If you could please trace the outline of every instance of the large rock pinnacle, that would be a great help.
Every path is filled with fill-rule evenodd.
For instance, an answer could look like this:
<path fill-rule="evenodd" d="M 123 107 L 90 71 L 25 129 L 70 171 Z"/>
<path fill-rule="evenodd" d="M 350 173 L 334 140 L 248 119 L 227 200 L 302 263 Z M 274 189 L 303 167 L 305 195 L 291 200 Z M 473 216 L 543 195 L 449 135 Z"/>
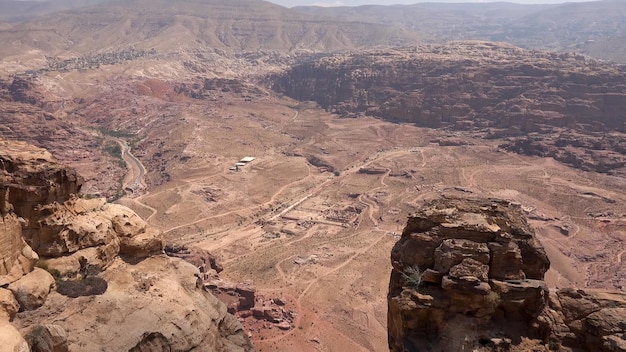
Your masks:
<path fill-rule="evenodd" d="M 547 255 L 529 226 L 519 205 L 507 201 L 492 199 L 439 199 L 426 204 L 420 211 L 410 216 L 401 238 L 393 248 L 391 256 L 393 266 L 388 295 L 388 315 L 389 345 L 391 351 L 518 351 L 522 350 L 543 351 L 626 351 L 626 342 L 623 338 L 626 324 L 615 324 L 616 319 L 626 319 L 626 294 L 619 293 L 566 290 L 551 293 L 543 279 L 550 265 Z M 585 309 L 591 300 L 595 303 L 594 309 Z"/>

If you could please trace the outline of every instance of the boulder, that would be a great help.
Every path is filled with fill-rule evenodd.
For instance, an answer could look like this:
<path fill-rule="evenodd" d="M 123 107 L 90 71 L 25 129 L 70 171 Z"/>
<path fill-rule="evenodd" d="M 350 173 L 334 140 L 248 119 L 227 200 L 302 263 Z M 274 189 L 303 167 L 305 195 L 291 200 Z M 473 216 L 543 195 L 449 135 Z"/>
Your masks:
<path fill-rule="evenodd" d="M 20 306 L 15 297 L 11 291 L 6 289 L 0 288 L 0 320 L 13 320 L 19 310 Z"/>
<path fill-rule="evenodd" d="M 44 270 L 36 267 L 32 272 L 24 276 L 20 279 L 8 286 L 8 290 L 12 291 L 17 301 L 19 302 L 21 310 L 33 310 L 38 308 L 43 305 L 50 292 L 55 286 L 55 281 L 51 274 Z"/>
<path fill-rule="evenodd" d="M 163 252 L 164 244 L 161 232 L 148 226 L 140 217 L 131 210 L 121 205 L 106 203 L 105 199 L 84 199 L 76 197 L 72 197 L 62 204 L 56 203 L 45 206 L 39 221 L 40 233 L 33 236 L 33 243 L 37 244 L 36 248 L 45 259 L 46 264 L 52 269 L 56 270 L 62 275 L 75 275 L 81 268 L 80 260 L 90 265 L 95 266 L 102 270 L 111 263 L 116 256 L 120 254 L 130 260 L 140 260 Z"/>
<path fill-rule="evenodd" d="M 2 351 L 13 352 L 31 352 L 27 343 L 16 328 L 12 326 L 9 322 L 2 319 L 0 319 L 0 344 Z"/>
<path fill-rule="evenodd" d="M 32 352 L 69 352 L 67 334 L 61 326 L 57 325 L 36 325 L 30 329 L 26 336 L 26 339 Z"/>

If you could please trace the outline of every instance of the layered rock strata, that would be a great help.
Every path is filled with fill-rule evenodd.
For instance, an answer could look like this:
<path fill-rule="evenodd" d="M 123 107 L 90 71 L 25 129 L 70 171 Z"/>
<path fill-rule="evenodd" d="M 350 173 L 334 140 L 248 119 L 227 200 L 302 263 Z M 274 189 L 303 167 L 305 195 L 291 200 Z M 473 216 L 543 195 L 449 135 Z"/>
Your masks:
<path fill-rule="evenodd" d="M 552 53 L 524 50 L 504 43 L 474 42 L 454 42 L 444 45 L 427 45 L 370 51 L 352 54 L 339 54 L 299 64 L 280 75 L 272 77 L 271 84 L 275 90 L 302 101 L 314 100 L 328 110 L 349 117 L 364 114 L 395 122 L 414 123 L 420 126 L 478 132 L 487 138 L 510 138 L 510 150 L 544 156 L 548 155 L 575 166 L 582 165 L 604 173 L 616 169 L 626 172 L 626 154 L 623 149 L 626 100 L 626 74 L 622 68 L 569 53 Z M 518 137 L 532 145 L 546 144 L 555 149 L 562 149 L 567 146 L 570 153 L 547 153 L 538 148 L 522 147 L 516 144 Z M 583 148 L 577 147 L 575 141 L 583 138 L 594 141 L 593 153 L 585 158 Z M 579 136 L 568 140 L 565 132 Z M 526 140 L 525 135 L 535 133 L 536 137 Z M 605 138 L 607 131 L 618 135 Z M 603 162 L 593 163 L 593 159 L 602 158 Z M 566 145 L 555 143 L 556 138 Z"/>
<path fill-rule="evenodd" d="M 626 324 L 626 294 L 618 292 L 566 289 L 551 292 L 542 279 L 550 264 L 545 252 L 536 239 L 519 206 L 506 201 L 491 199 L 440 199 L 428 203 L 417 213 L 411 216 L 401 238 L 393 248 L 391 257 L 393 266 L 388 297 L 388 318 L 390 351 L 518 351 L 523 350 L 542 351 L 626 351 Z"/>

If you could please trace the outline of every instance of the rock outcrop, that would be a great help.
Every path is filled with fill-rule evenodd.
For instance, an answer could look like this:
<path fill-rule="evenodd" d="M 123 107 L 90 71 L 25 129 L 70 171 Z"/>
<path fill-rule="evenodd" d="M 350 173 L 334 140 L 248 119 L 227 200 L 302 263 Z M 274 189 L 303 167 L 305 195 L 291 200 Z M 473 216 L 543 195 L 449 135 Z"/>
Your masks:
<path fill-rule="evenodd" d="M 0 286 L 4 286 L 13 282 L 32 271 L 39 257 L 24 240 L 22 234 L 22 224 L 24 220 L 13 213 L 13 207 L 8 201 L 8 187 L 4 184 L 0 184 L 0 214 L 2 222 L 0 225 Z"/>
<path fill-rule="evenodd" d="M 49 324 L 61 326 L 66 333 L 70 349 L 79 347 L 83 351 L 254 351 L 247 335 L 236 318 L 227 313 L 227 307 L 198 283 L 199 271 L 189 263 L 162 255 L 147 258 L 135 264 L 128 263 L 118 256 L 98 277 L 107 282 L 108 286 L 105 292 L 96 296 L 91 295 L 71 297 L 55 292 L 51 293 L 44 307 L 33 311 L 19 313 L 15 323 L 20 329 L 28 331 L 33 324 Z M 62 312 L 51 316 L 49 312 Z"/>
<path fill-rule="evenodd" d="M 160 231 L 150 227 L 137 214 L 122 206 L 108 203 L 103 199 L 82 199 L 77 194 L 82 180 L 74 171 L 59 164 L 44 150 L 21 143 L 0 141 L 0 209 L 2 217 L 0 283 L 8 289 L 0 288 L 0 338 L 3 348 L 14 351 L 126 351 L 254 351 L 253 346 L 238 320 L 227 312 L 227 307 L 203 287 L 198 268 L 180 259 L 167 257 L 164 252 L 164 243 Z"/>
<path fill-rule="evenodd" d="M 568 289 L 551 292 L 542 279 L 550 264 L 547 256 L 528 224 L 519 205 L 496 199 L 443 199 L 429 202 L 417 213 L 411 216 L 401 238 L 393 248 L 391 257 L 393 266 L 388 295 L 388 318 L 389 344 L 391 351 L 518 351 L 522 350 L 543 351 L 626 351 L 626 293 Z"/>
<path fill-rule="evenodd" d="M 28 241 L 38 230 L 39 208 L 55 202 L 62 203 L 69 199 L 71 195 L 79 193 L 83 180 L 73 169 L 58 164 L 49 152 L 44 149 L 20 142 L 0 141 L 0 170 L 2 184 L 6 190 L 5 198 L 12 206 L 14 213 L 27 221 L 24 227 L 24 236 Z"/>
<path fill-rule="evenodd" d="M 586 58 L 580 55 L 552 53 L 524 50 L 504 43 L 474 42 L 456 42 L 443 45 L 428 45 L 334 55 L 296 65 L 283 74 L 270 78 L 275 90 L 302 101 L 314 100 L 324 108 L 344 116 L 357 116 L 364 114 L 396 122 L 414 123 L 420 126 L 481 133 L 484 138 L 511 138 L 514 144 L 518 137 L 533 133 L 544 137 L 539 140 L 556 148 L 562 148 L 554 140 L 565 131 L 571 131 L 603 147 L 597 147 L 595 155 L 584 157 L 584 149 L 577 150 L 575 154 L 583 158 L 594 171 L 605 172 L 616 169 L 626 173 L 626 154 L 618 145 L 623 144 L 625 118 L 622 112 L 626 107 L 626 73 L 619 67 Z M 575 166 L 581 163 L 568 156 L 552 153 L 555 158 Z M 592 160 L 599 156 L 606 160 L 596 169 Z M 529 148 L 511 147 L 515 151 L 533 153 Z M 607 139 L 603 136 L 609 131 L 619 136 Z"/>

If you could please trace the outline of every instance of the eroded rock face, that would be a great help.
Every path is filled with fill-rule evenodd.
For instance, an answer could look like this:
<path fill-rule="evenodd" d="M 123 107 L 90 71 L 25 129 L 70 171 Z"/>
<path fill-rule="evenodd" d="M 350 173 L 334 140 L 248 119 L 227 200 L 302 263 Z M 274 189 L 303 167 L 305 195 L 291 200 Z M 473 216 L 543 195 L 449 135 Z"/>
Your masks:
<path fill-rule="evenodd" d="M 22 233 L 28 242 L 38 230 L 37 221 L 39 217 L 39 207 L 55 202 L 62 203 L 69 199 L 73 194 L 77 194 L 80 190 L 83 180 L 74 170 L 58 163 L 48 151 L 22 142 L 6 141 L 0 140 L 0 171 L 2 183 L 6 189 L 6 199 L 12 205 L 14 213 L 27 221 Z"/>
<path fill-rule="evenodd" d="M 430 202 L 410 217 L 401 238 L 393 248 L 391 257 L 393 266 L 388 297 L 388 318 L 389 344 L 391 351 L 518 351 L 522 350 L 545 351 L 623 351 L 626 315 L 626 294 L 601 291 L 589 291 L 566 289 L 551 293 L 542 279 L 550 264 L 545 252 L 536 239 L 519 206 L 506 201 L 491 199 L 441 199 Z"/>
<path fill-rule="evenodd" d="M 74 275 L 87 265 L 94 266 L 103 269 L 119 254 L 133 260 L 141 259 L 163 252 L 164 242 L 160 232 L 150 227 L 136 214 L 131 210 L 123 206 L 108 203 L 103 199 L 84 199 L 73 197 L 62 204 L 55 203 L 42 207 L 39 223 L 39 231 L 33 235 L 32 240 L 33 246 L 43 257 L 47 266 L 58 271 L 63 275 L 69 276 Z"/>
<path fill-rule="evenodd" d="M 369 115 L 396 122 L 414 123 L 420 126 L 481 133 L 486 138 L 506 138 L 506 149 L 527 154 L 551 156 L 565 163 L 599 172 L 615 172 L 626 175 L 626 154 L 623 149 L 626 97 L 626 73 L 618 67 L 588 59 L 580 55 L 551 53 L 525 50 L 506 44 L 473 41 L 378 50 L 348 54 L 339 54 L 296 65 L 286 72 L 271 79 L 274 89 L 291 97 L 303 101 L 314 100 L 324 108 L 344 116 Z M 592 148 L 575 147 L 581 143 L 592 145 Z M 590 149 L 594 150 L 590 155 L 584 155 Z"/>
<path fill-rule="evenodd" d="M 255 351 L 237 319 L 227 313 L 227 307 L 201 285 L 199 269 L 181 259 L 168 257 L 163 253 L 164 243 L 158 230 L 150 227 L 137 214 L 125 207 L 108 203 L 103 199 L 81 199 L 76 194 L 80 186 L 80 177 L 55 162 L 47 152 L 24 144 L 0 141 L 0 214 L 2 218 L 0 237 L 2 266 L 0 282 L 9 289 L 0 288 L 0 350 L 16 351 L 34 351 L 208 351 Z M 25 227 L 34 250 L 24 242 L 21 226 Z M 43 260 L 38 263 L 38 251 Z M 19 269 L 21 275 L 11 275 Z"/>
<path fill-rule="evenodd" d="M 32 271 L 39 257 L 25 241 L 22 236 L 22 222 L 16 214 L 12 213 L 12 209 L 7 212 L 0 215 L 0 286 L 4 286 L 13 282 Z M 3 190 L 0 188 L 0 202 L 2 202 Z"/>

